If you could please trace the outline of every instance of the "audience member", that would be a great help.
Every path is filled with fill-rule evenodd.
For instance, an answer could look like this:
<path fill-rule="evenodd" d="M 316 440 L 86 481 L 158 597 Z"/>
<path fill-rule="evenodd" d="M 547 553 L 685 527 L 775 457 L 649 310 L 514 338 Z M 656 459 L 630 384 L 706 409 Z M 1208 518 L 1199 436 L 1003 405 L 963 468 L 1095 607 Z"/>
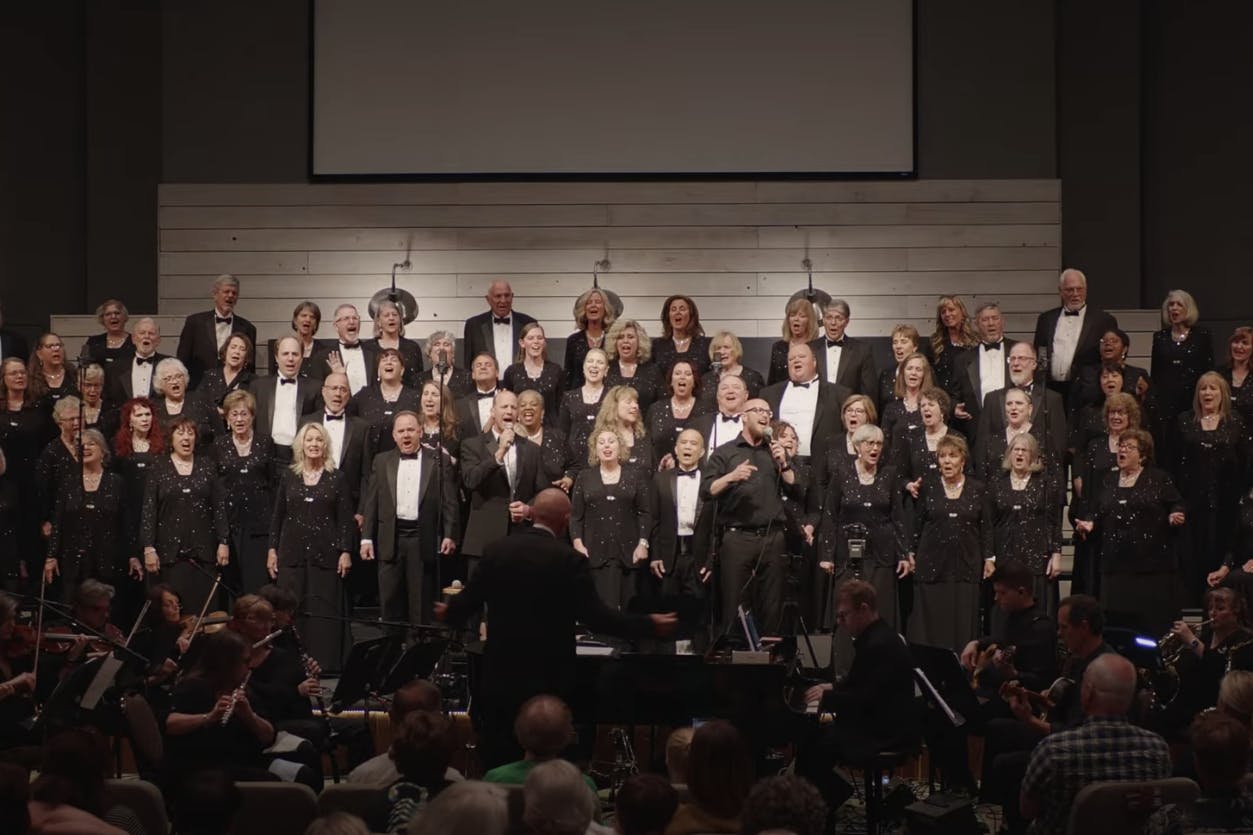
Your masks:
<path fill-rule="evenodd" d="M 525 783 L 529 774 L 541 763 L 556 759 L 576 740 L 572 714 L 568 706 L 559 698 L 549 695 L 538 695 L 525 702 L 519 711 L 515 725 L 515 735 L 524 752 L 522 760 L 502 765 L 487 771 L 483 778 L 485 782 L 519 785 Z M 590 777 L 584 776 L 584 781 L 592 791 L 596 792 L 596 784 Z"/>
<path fill-rule="evenodd" d="M 388 808 L 386 832 L 396 832 L 404 830 L 413 816 L 449 784 L 447 776 L 452 754 L 453 736 L 452 724 L 443 714 L 430 711 L 414 711 L 405 716 L 392 745 L 392 756 L 401 779 L 389 786 L 387 794 Z"/>
<path fill-rule="evenodd" d="M 622 835 L 663 835 L 678 807 L 678 792 L 665 778 L 654 774 L 637 774 L 625 780 L 616 795 L 615 806 L 614 831 Z"/>
<path fill-rule="evenodd" d="M 366 823 L 358 816 L 342 811 L 334 811 L 319 817 L 309 824 L 305 831 L 304 835 L 369 835 L 370 830 Z"/>
<path fill-rule="evenodd" d="M 523 821 L 532 835 L 583 835 L 597 815 L 596 794 L 585 785 L 586 779 L 574 765 L 562 760 L 551 760 L 538 764 L 527 776 L 523 787 L 524 803 Z"/>
<path fill-rule="evenodd" d="M 0 761 L 0 831 L 20 835 L 28 831 L 31 821 L 28 807 L 30 775 L 27 769 L 16 764 Z"/>
<path fill-rule="evenodd" d="M 438 687 L 425 679 L 416 679 L 399 688 L 393 697 L 389 712 L 390 727 L 400 728 L 408 715 L 420 711 L 438 713 L 443 711 L 442 695 Z M 401 778 L 394 755 L 394 748 L 361 763 L 346 776 L 347 782 L 385 787 L 394 783 Z M 445 779 L 451 782 L 461 781 L 465 778 L 455 769 L 448 767 L 445 772 Z"/>
<path fill-rule="evenodd" d="M 508 794 L 504 787 L 476 781 L 465 781 L 451 786 L 432 801 L 430 805 L 414 819 L 408 829 L 408 835 L 505 835 L 510 822 Z"/>
<path fill-rule="evenodd" d="M 695 729 L 691 727 L 682 727 L 671 732 L 666 741 L 664 752 L 664 758 L 669 780 L 674 785 L 685 792 L 687 787 L 691 745 Z"/>
<path fill-rule="evenodd" d="M 77 809 L 102 823 L 132 835 L 144 835 L 144 829 L 134 811 L 128 807 L 112 802 L 105 787 L 104 777 L 110 766 L 110 752 L 106 741 L 100 732 L 89 726 L 64 730 L 49 738 L 43 748 L 43 757 L 39 774 L 30 787 L 32 826 L 38 831 L 72 831 L 68 828 L 35 826 L 35 807 L 52 810 L 67 806 Z"/>
<path fill-rule="evenodd" d="M 177 784 L 171 799 L 171 830 L 178 835 L 228 835 L 233 831 L 235 822 L 242 806 L 242 795 L 234 780 L 223 770 L 204 770 L 189 776 Z"/>
<path fill-rule="evenodd" d="M 741 835 L 763 835 L 768 832 L 789 832 L 795 835 L 824 835 L 828 811 L 820 793 L 811 783 L 799 777 L 791 776 L 777 776 L 761 780 L 752 788 L 745 802 L 741 817 Z"/>
<path fill-rule="evenodd" d="M 748 749 L 740 732 L 727 721 L 713 720 L 700 725 L 693 734 L 689 763 L 688 784 L 691 800 L 680 805 L 666 830 L 666 835 L 691 835 L 695 833 L 739 833 L 741 809 L 752 785 L 753 771 Z"/>

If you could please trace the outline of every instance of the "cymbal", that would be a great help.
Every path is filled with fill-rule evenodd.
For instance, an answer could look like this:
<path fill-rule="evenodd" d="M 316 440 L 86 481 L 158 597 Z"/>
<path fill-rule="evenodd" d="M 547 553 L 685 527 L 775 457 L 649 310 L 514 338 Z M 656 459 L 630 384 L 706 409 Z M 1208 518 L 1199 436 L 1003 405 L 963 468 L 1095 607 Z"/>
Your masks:
<path fill-rule="evenodd" d="M 391 287 L 382 289 L 373 294 L 368 305 L 368 311 L 371 318 L 376 320 L 379 307 L 383 302 L 390 301 L 395 303 L 400 310 L 402 322 L 408 324 L 416 318 L 419 308 L 418 304 L 413 294 L 402 288 Z"/>

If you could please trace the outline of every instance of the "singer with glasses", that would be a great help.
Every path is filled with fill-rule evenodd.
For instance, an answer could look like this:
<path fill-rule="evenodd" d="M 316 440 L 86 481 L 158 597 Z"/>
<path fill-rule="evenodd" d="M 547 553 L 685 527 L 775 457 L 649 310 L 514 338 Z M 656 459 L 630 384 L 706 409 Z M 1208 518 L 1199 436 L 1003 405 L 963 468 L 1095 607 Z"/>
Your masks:
<path fill-rule="evenodd" d="M 64 397 L 78 394 L 77 366 L 65 358 L 64 343 L 56 333 L 44 333 L 40 337 L 28 363 L 30 386 L 34 397 L 47 408 L 53 407 L 57 401 Z"/>
<path fill-rule="evenodd" d="M 267 582 L 266 560 L 275 486 L 278 480 L 273 442 L 267 435 L 258 432 L 255 425 L 256 401 L 249 391 L 236 391 L 226 395 L 223 403 L 228 431 L 215 439 L 214 457 L 226 497 L 232 547 L 243 591 L 253 592 Z"/>
<path fill-rule="evenodd" d="M 765 634 L 778 635 L 781 627 L 784 590 L 787 576 L 784 505 L 781 496 L 784 491 L 799 499 L 798 476 L 788 462 L 784 445 L 771 439 L 770 425 L 773 414 L 766 400 L 751 399 L 743 406 L 741 435 L 714 450 L 702 472 L 701 498 L 716 503 L 716 528 L 720 534 L 717 562 L 722 603 L 721 624 L 725 630 L 735 621 L 737 607 L 743 603 L 755 613 L 757 622 Z"/>

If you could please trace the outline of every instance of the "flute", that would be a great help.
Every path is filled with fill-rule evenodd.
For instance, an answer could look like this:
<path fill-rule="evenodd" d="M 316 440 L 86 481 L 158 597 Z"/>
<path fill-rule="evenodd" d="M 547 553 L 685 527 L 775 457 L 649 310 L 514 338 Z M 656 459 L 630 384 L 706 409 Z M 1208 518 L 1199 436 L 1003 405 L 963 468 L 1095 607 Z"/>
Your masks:
<path fill-rule="evenodd" d="M 236 689 L 232 692 L 230 701 L 220 720 L 220 725 L 224 727 L 228 724 L 232 717 L 236 705 L 239 699 L 245 695 L 247 684 L 251 674 L 251 669 L 246 674 L 244 679 Z"/>

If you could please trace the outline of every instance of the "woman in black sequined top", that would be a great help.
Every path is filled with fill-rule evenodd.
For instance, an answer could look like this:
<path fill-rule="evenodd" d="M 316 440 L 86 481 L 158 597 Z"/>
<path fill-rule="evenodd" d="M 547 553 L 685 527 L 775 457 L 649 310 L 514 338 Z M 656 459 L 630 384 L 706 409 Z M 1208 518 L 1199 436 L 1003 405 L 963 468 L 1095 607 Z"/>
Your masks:
<path fill-rule="evenodd" d="M 541 394 L 545 402 L 545 413 L 550 424 L 556 423 L 565 374 L 561 366 L 548 359 L 544 328 L 537 323 L 529 323 L 522 327 L 519 341 L 520 355 L 518 361 L 505 368 L 503 379 L 504 387 L 516 393 L 526 390 L 534 390 Z"/>
<path fill-rule="evenodd" d="M 215 438 L 214 449 L 218 477 L 225 491 L 234 562 L 238 565 L 243 593 L 254 593 L 268 582 L 266 559 L 274 493 L 277 478 L 274 444 L 268 436 L 256 433 L 255 420 L 256 400 L 249 391 L 236 391 L 226 395 L 223 403 L 228 431 Z"/>

